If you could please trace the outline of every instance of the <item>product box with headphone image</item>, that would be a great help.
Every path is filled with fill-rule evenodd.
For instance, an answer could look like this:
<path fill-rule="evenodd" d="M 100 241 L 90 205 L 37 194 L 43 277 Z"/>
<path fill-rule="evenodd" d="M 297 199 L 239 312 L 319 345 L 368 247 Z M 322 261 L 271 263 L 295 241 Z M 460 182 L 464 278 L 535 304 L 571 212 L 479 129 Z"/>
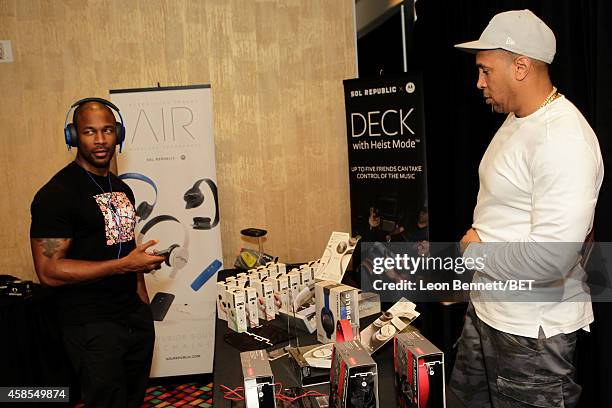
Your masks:
<path fill-rule="evenodd" d="M 421 314 L 416 309 L 416 305 L 404 298 L 402 298 L 385 312 L 381 314 L 374 322 L 361 331 L 360 335 L 360 339 L 365 348 L 370 354 L 374 353 L 387 343 L 393 339 L 395 335 L 405 330 L 412 330 L 412 326 L 408 326 Z"/>
<path fill-rule="evenodd" d="M 333 352 L 330 374 L 329 407 L 334 408 L 378 408 L 378 378 L 377 365 L 358 340 L 354 340 L 335 344 Z"/>
<path fill-rule="evenodd" d="M 317 333 L 317 340 L 322 343 L 337 342 L 339 321 L 348 321 L 350 324 L 350 328 L 345 324 L 340 326 L 341 331 L 350 330 L 352 333 L 343 333 L 342 338 L 358 338 L 359 334 L 359 313 L 358 298 L 359 290 L 350 286 L 341 284 L 331 281 L 324 281 L 315 283 L 315 290 Z"/>
<path fill-rule="evenodd" d="M 274 276 L 271 276 L 267 279 L 272 283 L 274 290 L 274 296 L 278 298 L 280 302 L 280 305 L 276 305 L 276 312 L 279 313 L 282 311 L 288 312 L 290 310 L 288 288 L 289 285 L 288 276 L 285 274 L 280 273 Z"/>
<path fill-rule="evenodd" d="M 288 287 L 289 293 L 289 299 L 290 303 L 294 301 L 297 297 L 302 288 L 301 287 L 301 278 L 299 270 L 293 269 L 287 273 L 288 279 L 289 289 Z"/>
<path fill-rule="evenodd" d="M 244 381 L 244 396 L 246 408 L 276 408 L 276 403 L 274 379 L 267 353 L 263 350 L 240 352 L 240 356 Z"/>
<path fill-rule="evenodd" d="M 247 331 L 247 319 L 245 301 L 246 303 L 244 288 L 234 287 L 236 286 L 227 288 L 225 297 L 227 300 L 227 317 L 228 327 L 235 332 L 241 333 Z"/>
<path fill-rule="evenodd" d="M 257 292 L 258 301 L 263 303 L 260 307 L 259 317 L 261 320 L 270 321 L 274 320 L 276 316 L 276 309 L 274 295 L 274 285 L 272 281 L 265 278 L 262 280 L 254 279 L 249 282 L 253 285 Z"/>
<path fill-rule="evenodd" d="M 246 309 L 247 321 L 250 328 L 253 328 L 259 326 L 259 316 L 258 301 L 257 292 L 255 288 L 249 287 L 244 288 L 246 304 Z"/>
<path fill-rule="evenodd" d="M 341 282 L 350 261 L 358 240 L 357 238 L 351 238 L 349 233 L 341 232 L 332 232 L 332 233 L 315 272 L 316 279 L 323 280 L 328 280 L 337 282 Z"/>
<path fill-rule="evenodd" d="M 216 298 L 217 306 L 217 317 L 222 320 L 227 321 L 227 307 L 226 292 L 229 285 L 225 282 L 221 281 L 216 283 L 216 289 L 217 300 Z"/>
<path fill-rule="evenodd" d="M 328 383 L 330 380 L 331 359 L 333 351 L 333 344 L 327 344 L 325 345 L 317 344 L 307 346 L 291 347 L 287 350 L 291 358 L 292 362 L 300 380 L 300 384 L 304 387 Z"/>
<path fill-rule="evenodd" d="M 412 408 L 436 408 L 445 407 L 445 387 L 444 354 L 418 331 L 413 331 L 398 334 L 394 341 L 394 381 L 400 405 Z"/>

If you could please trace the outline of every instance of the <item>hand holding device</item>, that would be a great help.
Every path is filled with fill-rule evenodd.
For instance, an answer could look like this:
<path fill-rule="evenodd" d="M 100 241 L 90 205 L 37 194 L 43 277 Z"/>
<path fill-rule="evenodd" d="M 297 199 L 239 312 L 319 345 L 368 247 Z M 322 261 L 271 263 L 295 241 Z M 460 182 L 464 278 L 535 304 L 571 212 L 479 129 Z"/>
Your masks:
<path fill-rule="evenodd" d="M 170 254 L 175 247 L 176 249 L 176 245 L 171 245 L 171 246 L 165 249 L 161 250 L 154 250 L 153 254 L 151 255 L 157 256 L 164 257 L 166 261 L 164 261 L 168 266 L 169 264 L 169 258 Z"/>
<path fill-rule="evenodd" d="M 157 240 L 150 240 L 143 244 L 138 246 L 125 257 L 120 260 L 124 263 L 122 269 L 125 272 L 143 272 L 147 273 L 160 268 L 165 259 L 163 256 L 159 256 L 145 252 L 148 248 L 156 244 Z"/>

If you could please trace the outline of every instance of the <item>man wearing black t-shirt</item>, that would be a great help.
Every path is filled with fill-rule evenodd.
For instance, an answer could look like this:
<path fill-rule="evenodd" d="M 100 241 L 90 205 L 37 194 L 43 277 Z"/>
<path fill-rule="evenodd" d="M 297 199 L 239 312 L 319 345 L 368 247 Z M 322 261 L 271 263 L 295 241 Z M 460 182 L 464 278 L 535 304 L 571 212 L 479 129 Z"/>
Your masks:
<path fill-rule="evenodd" d="M 32 221 L 30 235 L 35 268 L 42 285 L 58 287 L 57 305 L 64 345 L 80 381 L 83 396 L 87 407 L 137 407 L 142 402 L 149 374 L 154 344 L 154 328 L 143 274 L 159 268 L 164 259 L 144 251 L 155 244 L 153 240 L 139 246 L 135 246 L 134 227 L 136 222 L 133 193 L 127 185 L 109 171 L 109 167 L 118 139 L 116 117 L 105 103 L 90 100 L 76 107 L 73 120 L 77 135 L 78 152 L 74 161 L 61 170 L 38 191 L 31 205 Z"/>

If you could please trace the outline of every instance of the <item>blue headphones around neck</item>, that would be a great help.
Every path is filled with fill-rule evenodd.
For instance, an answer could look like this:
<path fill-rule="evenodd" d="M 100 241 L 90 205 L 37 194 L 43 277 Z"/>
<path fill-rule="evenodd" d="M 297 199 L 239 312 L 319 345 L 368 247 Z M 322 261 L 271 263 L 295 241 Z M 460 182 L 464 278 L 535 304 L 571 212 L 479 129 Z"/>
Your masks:
<path fill-rule="evenodd" d="M 73 123 L 69 123 L 68 121 L 71 111 L 88 102 L 97 102 L 106 106 L 115 111 L 118 115 L 121 122 L 115 122 L 116 144 L 119 145 L 119 152 L 121 152 L 124 140 L 125 140 L 125 128 L 122 116 L 116 105 L 105 99 L 96 97 L 91 97 L 82 99 L 72 104 L 66 115 L 64 130 L 65 142 L 69 151 L 73 147 L 78 147 L 78 129 Z"/>
<path fill-rule="evenodd" d="M 154 189 L 155 195 L 155 199 L 152 204 L 144 200 L 138 204 L 136 210 L 136 214 L 139 218 L 139 222 L 140 221 L 146 220 L 152 213 L 157 201 L 158 197 L 158 189 L 153 180 L 146 176 L 142 174 L 133 172 L 130 172 L 119 175 L 118 177 L 123 180 L 129 179 L 138 180 L 142 181 L 148 184 Z"/>

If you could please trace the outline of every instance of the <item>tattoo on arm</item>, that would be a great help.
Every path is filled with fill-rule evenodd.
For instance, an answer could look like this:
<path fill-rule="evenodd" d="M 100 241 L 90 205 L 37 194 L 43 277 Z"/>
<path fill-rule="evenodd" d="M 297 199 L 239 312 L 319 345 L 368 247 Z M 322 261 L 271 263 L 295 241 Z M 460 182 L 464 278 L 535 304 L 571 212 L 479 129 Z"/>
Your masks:
<path fill-rule="evenodd" d="M 48 258 L 52 258 L 56 253 L 61 244 L 69 240 L 66 238 L 44 238 L 42 239 L 35 239 L 39 246 L 41 246 L 44 250 L 42 254 Z"/>

